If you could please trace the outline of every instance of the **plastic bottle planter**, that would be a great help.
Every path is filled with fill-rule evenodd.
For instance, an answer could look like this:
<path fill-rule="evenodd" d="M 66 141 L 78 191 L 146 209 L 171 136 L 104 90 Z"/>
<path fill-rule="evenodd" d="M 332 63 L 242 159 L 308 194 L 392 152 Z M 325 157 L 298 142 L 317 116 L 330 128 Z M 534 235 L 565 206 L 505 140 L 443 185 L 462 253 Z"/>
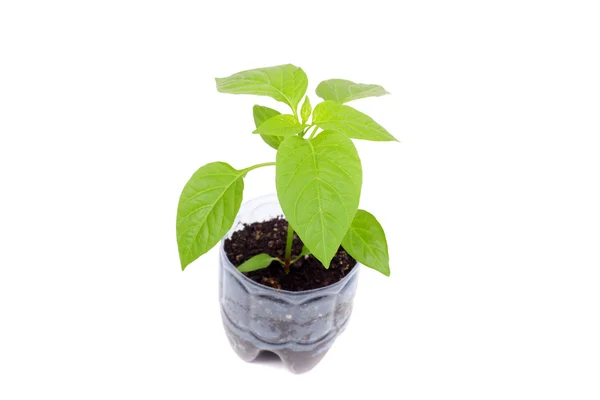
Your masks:
<path fill-rule="evenodd" d="M 323 358 L 335 340 L 346 327 L 352 310 L 352 305 L 356 289 L 359 267 L 358 263 L 341 281 L 327 287 L 306 291 L 294 292 L 275 289 L 261 285 L 251 280 L 238 271 L 227 258 L 223 246 L 224 238 L 220 245 L 220 301 L 221 313 L 226 333 L 232 347 L 243 360 L 251 362 L 263 351 L 270 351 L 277 354 L 288 368 L 295 373 L 302 373 L 310 370 Z M 243 204 L 232 229 L 226 238 L 230 237 L 231 233 L 242 228 L 243 224 L 267 220 L 283 214 L 274 194 L 253 200 Z"/>

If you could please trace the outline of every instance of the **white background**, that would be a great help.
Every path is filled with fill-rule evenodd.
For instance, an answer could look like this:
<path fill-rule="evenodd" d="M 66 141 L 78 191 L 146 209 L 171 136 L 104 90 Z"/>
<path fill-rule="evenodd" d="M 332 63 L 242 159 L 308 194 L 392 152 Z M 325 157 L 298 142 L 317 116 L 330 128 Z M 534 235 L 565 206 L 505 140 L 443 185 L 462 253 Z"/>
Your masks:
<path fill-rule="evenodd" d="M 351 396 L 386 399 L 600 399 L 600 14 L 595 1 L 409 1 L 279 1 L 4 1 L 0 10 L 0 399 L 337 399 Z M 351 324 L 319 366 L 306 375 L 294 376 L 275 363 L 245 364 L 230 349 L 219 318 L 217 292 L 217 253 L 215 249 L 181 273 L 175 237 L 175 214 L 180 191 L 191 174 L 204 163 L 223 160 L 238 168 L 274 159 L 274 152 L 252 133 L 251 105 L 284 106 L 266 98 L 217 94 L 213 78 L 252 68 L 293 62 L 308 73 L 312 98 L 318 81 L 335 77 L 382 85 L 394 95 L 354 102 L 384 126 L 403 143 L 356 142 L 365 168 L 361 207 L 374 212 L 388 233 L 392 273 L 391 278 L 363 269 Z M 266 168 L 251 173 L 246 180 L 245 200 L 274 191 L 274 170 Z"/>

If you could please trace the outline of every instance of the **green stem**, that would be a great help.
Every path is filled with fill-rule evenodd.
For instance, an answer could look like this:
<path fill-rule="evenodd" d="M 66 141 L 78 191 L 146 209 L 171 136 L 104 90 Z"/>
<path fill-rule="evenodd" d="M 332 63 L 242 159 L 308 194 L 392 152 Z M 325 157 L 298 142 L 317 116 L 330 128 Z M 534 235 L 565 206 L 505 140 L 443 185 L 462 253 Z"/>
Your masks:
<path fill-rule="evenodd" d="M 304 137 L 305 135 L 312 126 L 313 125 L 310 125 L 306 127 L 303 131 L 303 132 L 300 133 L 299 136 Z"/>
<path fill-rule="evenodd" d="M 284 270 L 287 275 L 288 275 L 291 262 L 291 257 L 292 247 L 294 235 L 294 231 L 291 225 L 288 222 L 288 230 L 286 244 L 286 248 L 284 264 Z"/>
<path fill-rule="evenodd" d="M 269 166 L 273 166 L 277 163 L 273 162 L 267 162 L 265 163 L 257 164 L 247 168 L 244 170 L 246 173 L 253 170 L 262 167 Z"/>
<path fill-rule="evenodd" d="M 309 139 L 312 139 L 314 136 L 318 128 L 318 126 L 315 126 L 309 137 Z"/>
<path fill-rule="evenodd" d="M 291 261 L 291 264 L 293 264 L 300 260 L 300 259 L 304 257 L 304 255 L 299 255 L 299 256 L 295 258 L 295 259 Z"/>

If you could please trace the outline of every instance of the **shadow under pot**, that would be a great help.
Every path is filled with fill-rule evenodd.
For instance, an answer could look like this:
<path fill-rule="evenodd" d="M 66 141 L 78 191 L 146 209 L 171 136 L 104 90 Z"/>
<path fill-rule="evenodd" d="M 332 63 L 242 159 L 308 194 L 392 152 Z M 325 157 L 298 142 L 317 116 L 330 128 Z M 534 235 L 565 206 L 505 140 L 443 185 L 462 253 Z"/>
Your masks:
<path fill-rule="evenodd" d="M 254 361 L 262 351 L 274 352 L 293 373 L 301 373 L 309 371 L 319 363 L 348 323 L 356 290 L 359 266 L 358 262 L 341 280 L 328 286 L 316 289 L 301 291 L 280 290 L 257 283 L 238 271 L 228 258 L 224 248 L 225 241 L 236 231 L 243 229 L 245 225 L 281 217 L 283 214 L 275 195 L 271 195 L 258 198 L 243 204 L 231 230 L 220 243 L 220 305 L 223 322 L 227 336 L 232 347 L 239 357 L 248 362 Z"/>

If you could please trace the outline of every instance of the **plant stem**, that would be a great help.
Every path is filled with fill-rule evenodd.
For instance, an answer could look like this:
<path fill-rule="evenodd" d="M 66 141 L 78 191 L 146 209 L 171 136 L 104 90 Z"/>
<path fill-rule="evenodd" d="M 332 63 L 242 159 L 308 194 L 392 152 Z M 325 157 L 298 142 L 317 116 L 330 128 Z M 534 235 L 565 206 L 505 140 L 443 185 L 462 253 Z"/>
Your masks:
<path fill-rule="evenodd" d="M 277 163 L 273 162 L 267 162 L 265 163 L 257 164 L 252 166 L 245 169 L 246 173 L 250 171 L 261 167 L 269 166 L 273 166 Z"/>
<path fill-rule="evenodd" d="M 285 256 L 284 265 L 283 265 L 285 273 L 288 275 L 291 262 L 291 254 L 294 235 L 294 231 L 291 225 L 288 222 L 288 228 L 286 244 L 286 249 Z"/>
<path fill-rule="evenodd" d="M 306 127 L 304 131 L 299 134 L 299 136 L 304 137 L 306 133 L 310 130 L 311 127 L 313 127 L 313 125 L 310 125 Z"/>
<path fill-rule="evenodd" d="M 306 256 L 304 255 L 300 254 L 302 255 L 300 255 L 293 260 L 292 259 L 291 264 L 293 264 L 298 261 L 302 258 Z"/>
<path fill-rule="evenodd" d="M 309 137 L 309 139 L 312 139 L 314 136 L 318 128 L 318 126 L 315 126 Z"/>

